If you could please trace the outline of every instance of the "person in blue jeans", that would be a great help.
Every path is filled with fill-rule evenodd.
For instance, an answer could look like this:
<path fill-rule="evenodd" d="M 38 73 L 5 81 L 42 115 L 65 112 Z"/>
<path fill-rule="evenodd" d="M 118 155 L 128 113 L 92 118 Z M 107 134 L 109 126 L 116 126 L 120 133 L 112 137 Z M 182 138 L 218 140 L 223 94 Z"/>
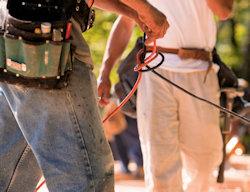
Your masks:
<path fill-rule="evenodd" d="M 82 36 L 82 29 L 77 21 L 71 18 L 72 24 L 71 36 L 73 37 L 72 45 L 76 46 L 73 72 L 68 81 L 68 86 L 62 90 L 56 91 L 46 91 L 24 87 L 12 84 L 0 83 L 0 192 L 34 192 L 38 182 L 43 174 L 49 191 L 54 192 L 58 191 L 63 192 L 113 192 L 114 188 L 113 157 L 104 132 L 98 103 L 97 87 L 95 74 L 92 71 L 94 66 L 88 45 Z M 143 29 L 143 24 L 152 29 L 151 36 L 148 40 L 149 42 L 164 35 L 168 27 L 165 15 L 160 12 L 150 5 L 147 1 L 139 0 L 135 2 L 128 0 L 117 1 L 109 0 L 95 0 L 94 6 L 100 8 L 113 12 L 123 14 L 134 18 Z M 1 22 L 5 19 L 1 13 Z M 6 7 L 2 7 L 1 11 L 6 10 Z"/>
<path fill-rule="evenodd" d="M 106 136 L 110 144 L 114 157 L 114 159 L 118 161 L 119 168 L 115 170 L 115 180 L 124 180 L 139 179 L 143 179 L 144 175 L 143 170 L 143 164 L 142 155 L 139 138 L 137 123 L 137 119 L 132 118 L 124 114 L 122 110 L 118 110 L 115 114 L 104 123 L 104 128 Z M 102 115 L 104 119 L 108 117 L 118 106 L 116 97 L 112 97 L 109 99 L 109 103 L 103 110 Z M 131 163 L 133 162 L 137 165 L 132 169 L 129 168 L 129 163 Z"/>
<path fill-rule="evenodd" d="M 120 134 L 114 135 L 114 140 L 111 144 L 111 145 L 113 149 L 114 156 L 118 158 L 121 162 L 121 173 L 124 174 L 131 174 L 131 170 L 129 170 L 128 166 L 132 159 L 132 161 L 138 166 L 133 174 L 134 177 L 138 179 L 143 179 L 144 175 L 143 170 L 143 162 L 138 131 L 137 124 L 137 120 L 128 116 L 124 115 L 127 123 L 126 129 L 122 132 Z"/>

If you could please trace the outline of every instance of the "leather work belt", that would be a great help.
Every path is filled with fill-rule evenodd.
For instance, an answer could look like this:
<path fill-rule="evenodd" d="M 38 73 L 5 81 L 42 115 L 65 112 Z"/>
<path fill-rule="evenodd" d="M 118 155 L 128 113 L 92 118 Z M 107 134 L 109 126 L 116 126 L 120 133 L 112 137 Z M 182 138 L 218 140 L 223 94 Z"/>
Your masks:
<path fill-rule="evenodd" d="M 196 59 L 200 59 L 206 61 L 212 61 L 212 52 L 204 49 L 200 49 L 186 48 L 175 49 L 169 48 L 157 47 L 157 50 L 164 53 L 169 53 L 176 54 L 180 57 L 178 58 L 184 59 L 191 58 Z"/>
<path fill-rule="evenodd" d="M 212 66 L 212 50 L 199 49 L 191 48 L 182 48 L 178 49 L 168 48 L 158 47 L 158 45 L 156 49 L 160 52 L 164 53 L 177 54 L 179 58 L 183 59 L 187 59 L 190 58 L 203 60 L 208 62 L 208 68 L 205 76 L 204 83 L 207 75 L 210 70 L 211 70 Z M 153 48 L 152 46 L 148 46 L 148 47 Z"/>

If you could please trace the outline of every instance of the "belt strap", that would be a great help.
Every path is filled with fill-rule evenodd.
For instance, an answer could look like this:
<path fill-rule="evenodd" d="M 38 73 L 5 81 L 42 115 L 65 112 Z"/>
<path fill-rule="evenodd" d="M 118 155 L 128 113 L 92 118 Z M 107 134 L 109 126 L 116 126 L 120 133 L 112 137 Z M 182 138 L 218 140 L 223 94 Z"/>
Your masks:
<path fill-rule="evenodd" d="M 164 53 L 168 53 L 177 54 L 179 57 L 180 58 L 184 59 L 189 58 L 200 59 L 206 61 L 211 61 L 212 59 L 212 52 L 208 51 L 204 49 L 200 49 L 186 48 L 175 49 L 171 48 L 167 48 L 159 47 L 157 45 L 157 50 Z"/>
<path fill-rule="evenodd" d="M 172 48 L 166 48 L 157 46 L 157 50 L 164 53 L 176 54 L 180 57 L 178 58 L 184 59 L 191 58 L 196 59 L 200 59 L 208 62 L 208 67 L 204 80 L 205 83 L 206 79 L 206 78 L 209 71 L 211 70 L 212 66 L 212 52 L 204 49 L 185 48 L 176 49 Z M 151 48 L 154 48 L 150 46 L 148 46 Z"/>

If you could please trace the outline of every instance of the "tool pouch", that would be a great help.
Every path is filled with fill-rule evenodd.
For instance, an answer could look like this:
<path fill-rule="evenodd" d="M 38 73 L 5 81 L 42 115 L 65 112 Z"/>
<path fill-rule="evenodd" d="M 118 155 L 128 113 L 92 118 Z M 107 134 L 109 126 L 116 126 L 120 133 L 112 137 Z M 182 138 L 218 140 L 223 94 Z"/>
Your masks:
<path fill-rule="evenodd" d="M 218 72 L 218 78 L 220 89 L 221 90 L 225 88 L 238 88 L 238 78 L 230 68 L 222 61 L 215 48 L 214 49 L 212 53 L 213 53 L 213 62 L 219 65 L 220 67 L 219 71 Z M 232 107 L 232 111 L 239 113 L 241 113 L 243 108 L 244 108 L 245 103 L 246 103 L 243 97 L 237 97 L 233 100 L 236 102 L 234 102 Z M 226 103 L 226 94 L 223 92 L 221 92 L 220 101 L 220 106 L 227 108 Z M 221 113 L 221 116 L 225 115 L 224 114 L 223 112 L 219 112 Z"/>
<path fill-rule="evenodd" d="M 58 90 L 67 86 L 67 80 L 72 71 L 74 58 L 74 48 L 71 44 L 71 39 L 60 38 L 65 36 L 67 25 L 72 16 L 79 22 L 83 31 L 84 31 L 92 27 L 95 18 L 94 11 L 90 8 L 93 4 L 94 0 L 86 0 L 82 1 L 76 0 L 28 0 L 24 1 L 20 0 L 8 0 L 7 6 L 10 16 L 8 19 L 6 27 L 6 31 L 0 31 L 0 61 L 0 82 L 3 82 L 27 87 L 48 90 Z M 51 33 L 43 34 L 34 33 L 35 29 L 40 28 L 42 22 L 47 22 L 51 23 Z M 56 31 L 59 36 L 54 36 L 53 29 L 59 29 Z"/>
<path fill-rule="evenodd" d="M 213 55 L 213 62 L 219 65 L 220 66 L 220 70 L 218 72 L 218 77 L 220 88 L 229 87 L 238 87 L 238 79 L 237 77 L 229 67 L 221 60 L 219 55 L 218 55 L 216 50 L 215 47 L 212 53 Z"/>
<path fill-rule="evenodd" d="M 67 86 L 67 80 L 72 71 L 73 65 L 73 55 L 74 49 L 71 45 L 71 39 L 63 39 L 60 41 L 52 41 L 52 33 L 44 34 L 38 34 L 34 33 L 34 29 L 42 23 L 40 22 L 29 22 L 16 19 L 12 17 L 6 24 L 6 31 L 1 31 L 0 34 L 0 81 L 3 82 L 27 87 L 46 90 L 58 90 Z M 52 29 L 55 27 L 60 27 L 64 32 L 66 27 L 66 21 L 62 21 L 53 23 L 52 24 Z"/>

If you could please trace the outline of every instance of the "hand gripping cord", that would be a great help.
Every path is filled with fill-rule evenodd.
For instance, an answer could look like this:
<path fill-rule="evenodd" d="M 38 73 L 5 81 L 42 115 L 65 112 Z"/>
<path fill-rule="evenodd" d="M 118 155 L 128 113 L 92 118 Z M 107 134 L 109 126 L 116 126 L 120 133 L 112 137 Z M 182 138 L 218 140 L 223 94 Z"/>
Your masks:
<path fill-rule="evenodd" d="M 138 63 L 133 70 L 139 72 L 139 74 L 136 82 L 134 86 L 130 92 L 114 111 L 103 120 L 103 124 L 113 116 L 130 98 L 134 93 L 136 90 L 138 86 L 142 76 L 142 72 L 146 72 L 151 71 L 158 76 L 177 88 L 183 91 L 193 97 L 197 99 L 205 102 L 217 108 L 222 111 L 242 120 L 247 123 L 250 124 L 250 120 L 248 118 L 241 116 L 238 114 L 223 107 L 217 105 L 205 99 L 201 98 L 197 96 L 177 85 L 158 73 L 154 70 L 162 64 L 164 60 L 164 58 L 163 54 L 156 49 L 156 41 L 154 41 L 154 45 L 153 48 L 147 48 L 144 44 L 145 38 L 145 34 L 144 32 L 143 41 L 143 48 L 138 52 L 137 57 L 137 63 Z M 163 58 L 162 59 L 160 63 L 153 67 L 149 67 L 148 64 L 158 57 L 159 55 Z M 36 192 L 40 189 L 45 182 L 44 180 L 38 187 L 37 186 Z M 151 55 L 145 59 L 146 53 L 150 53 L 151 51 Z M 143 69 L 145 67 L 148 69 Z"/>

